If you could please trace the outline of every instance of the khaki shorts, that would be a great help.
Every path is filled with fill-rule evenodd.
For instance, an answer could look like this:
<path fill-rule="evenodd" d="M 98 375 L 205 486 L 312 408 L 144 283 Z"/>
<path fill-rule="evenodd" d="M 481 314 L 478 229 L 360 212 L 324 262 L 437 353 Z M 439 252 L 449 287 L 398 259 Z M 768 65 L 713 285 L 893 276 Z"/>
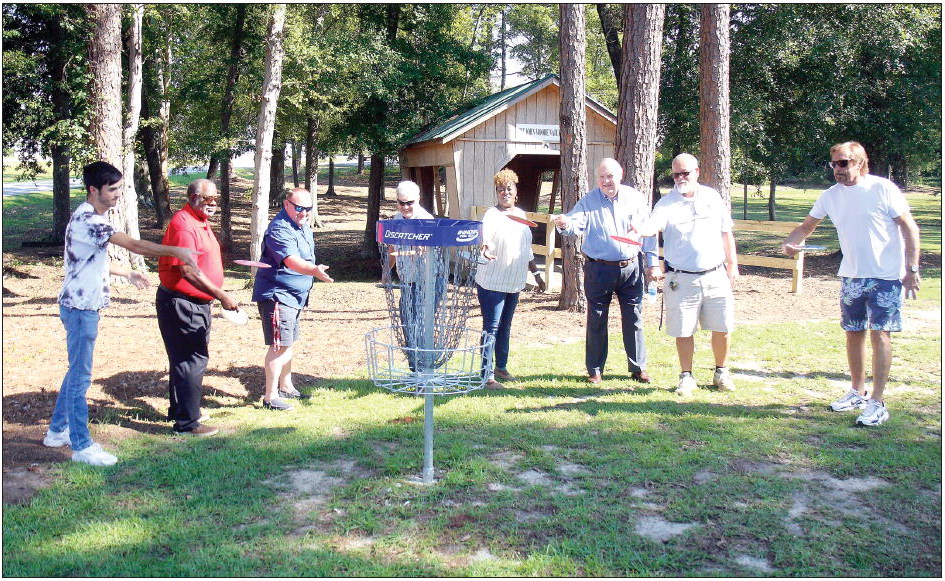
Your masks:
<path fill-rule="evenodd" d="M 667 272 L 664 284 L 664 301 L 666 309 L 666 333 L 674 337 L 690 337 L 700 328 L 711 331 L 727 333 L 734 329 L 734 298 L 725 267 L 720 267 L 714 271 L 703 275 L 698 275 L 675 272 Z"/>

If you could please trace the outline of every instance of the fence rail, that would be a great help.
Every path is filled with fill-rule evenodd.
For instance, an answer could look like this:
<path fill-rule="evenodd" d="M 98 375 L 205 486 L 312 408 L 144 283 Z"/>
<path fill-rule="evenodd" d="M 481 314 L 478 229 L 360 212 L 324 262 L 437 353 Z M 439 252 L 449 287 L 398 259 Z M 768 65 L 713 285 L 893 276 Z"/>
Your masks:
<path fill-rule="evenodd" d="M 803 273 L 805 252 L 799 252 L 793 257 L 772 257 L 747 254 L 737 254 L 739 265 L 790 270 L 792 275 L 792 293 L 801 294 L 803 289 Z M 526 212 L 527 219 L 540 224 L 546 224 L 544 245 L 532 244 L 532 250 L 535 255 L 544 257 L 545 280 L 550 284 L 554 267 L 554 260 L 562 257 L 561 251 L 555 244 L 556 231 L 552 222 L 550 214 L 544 213 Z M 734 220 L 734 231 L 750 231 L 788 235 L 798 224 L 793 222 L 750 220 Z M 488 208 L 481 206 L 471 206 L 471 219 L 480 220 Z M 662 255 L 662 246 L 659 253 Z"/>

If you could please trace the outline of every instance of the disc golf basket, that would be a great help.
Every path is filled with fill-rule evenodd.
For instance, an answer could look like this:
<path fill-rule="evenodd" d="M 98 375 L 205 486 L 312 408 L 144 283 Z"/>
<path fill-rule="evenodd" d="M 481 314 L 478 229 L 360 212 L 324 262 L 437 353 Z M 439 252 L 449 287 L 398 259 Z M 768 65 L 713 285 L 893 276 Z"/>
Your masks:
<path fill-rule="evenodd" d="M 474 276 L 481 252 L 481 223 L 475 221 L 443 219 L 380 220 L 376 229 L 382 264 L 382 286 L 386 296 L 391 326 L 372 329 L 365 337 L 370 378 L 376 386 L 395 392 L 425 397 L 423 483 L 433 483 L 432 441 L 434 396 L 466 393 L 482 387 L 491 370 L 494 339 L 491 335 L 469 329 L 465 325 L 476 294 Z"/>

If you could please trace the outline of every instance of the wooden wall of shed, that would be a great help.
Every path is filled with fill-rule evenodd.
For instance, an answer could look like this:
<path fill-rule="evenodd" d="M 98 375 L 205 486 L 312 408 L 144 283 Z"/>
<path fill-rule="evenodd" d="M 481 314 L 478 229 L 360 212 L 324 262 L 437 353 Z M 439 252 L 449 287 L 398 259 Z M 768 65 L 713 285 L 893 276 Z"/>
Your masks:
<path fill-rule="evenodd" d="M 447 167 L 447 186 L 449 213 L 452 218 L 469 218 L 471 206 L 488 206 L 495 203 L 492 177 L 515 156 L 521 154 L 559 155 L 556 144 L 547 148 L 544 143 L 519 141 L 514 127 L 519 124 L 559 125 L 559 86 L 552 84 L 481 123 L 448 143 L 417 146 L 404 150 L 401 162 L 409 167 L 417 167 L 441 165 Z M 587 187 L 596 187 L 596 167 L 603 158 L 615 156 L 616 125 L 589 107 L 587 112 L 588 169 Z M 404 175 L 409 175 L 406 168 L 402 168 Z"/>

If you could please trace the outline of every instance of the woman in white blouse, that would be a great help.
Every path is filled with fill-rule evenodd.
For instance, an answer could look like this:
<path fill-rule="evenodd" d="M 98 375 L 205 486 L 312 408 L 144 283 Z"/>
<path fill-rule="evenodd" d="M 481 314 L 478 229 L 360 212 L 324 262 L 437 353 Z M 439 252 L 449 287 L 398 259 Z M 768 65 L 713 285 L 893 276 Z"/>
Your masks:
<path fill-rule="evenodd" d="M 532 236 L 529 226 L 509 219 L 510 215 L 525 218 L 525 212 L 516 206 L 518 177 L 512 170 L 504 169 L 494 176 L 497 204 L 486 211 L 483 217 L 483 250 L 488 262 L 479 265 L 476 275 L 477 291 L 483 319 L 483 330 L 495 338 L 494 356 L 495 362 L 494 371 L 489 374 L 485 387 L 491 389 L 500 389 L 504 387 L 495 378 L 513 382 L 516 378 L 507 371 L 512 318 L 518 302 L 519 293 L 525 286 L 527 274 L 526 268 L 534 274 L 540 292 L 544 292 L 545 284 L 538 273 L 531 248 Z M 483 361 L 484 373 L 489 367 L 489 361 Z"/>

